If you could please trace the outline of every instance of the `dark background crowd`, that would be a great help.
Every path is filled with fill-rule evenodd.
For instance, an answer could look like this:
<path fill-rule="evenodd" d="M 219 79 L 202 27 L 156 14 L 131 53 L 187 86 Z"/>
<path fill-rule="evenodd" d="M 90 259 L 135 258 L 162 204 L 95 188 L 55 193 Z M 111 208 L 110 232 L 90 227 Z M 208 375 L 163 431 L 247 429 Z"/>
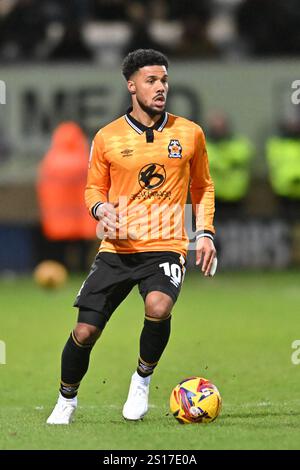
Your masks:
<path fill-rule="evenodd" d="M 154 2 L 149 0 L 0 0 L 0 61 L 28 60 L 32 61 L 55 60 L 87 61 L 101 60 L 100 50 L 104 39 L 105 45 L 113 44 L 121 55 L 138 47 L 150 47 L 157 48 L 176 58 L 200 59 L 236 57 L 272 57 L 295 56 L 300 53 L 300 6 L 298 0 L 160 0 Z"/>

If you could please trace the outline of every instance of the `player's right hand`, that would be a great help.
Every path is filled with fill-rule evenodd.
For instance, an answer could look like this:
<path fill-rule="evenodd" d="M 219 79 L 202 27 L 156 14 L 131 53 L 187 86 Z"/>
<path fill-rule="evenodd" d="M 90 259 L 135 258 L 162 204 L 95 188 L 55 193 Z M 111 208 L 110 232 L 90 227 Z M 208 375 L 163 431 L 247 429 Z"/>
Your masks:
<path fill-rule="evenodd" d="M 104 231 L 104 237 L 110 237 L 115 236 L 117 227 L 119 229 L 119 216 L 116 210 L 117 204 L 107 202 L 98 207 L 96 214 L 102 227 Z"/>

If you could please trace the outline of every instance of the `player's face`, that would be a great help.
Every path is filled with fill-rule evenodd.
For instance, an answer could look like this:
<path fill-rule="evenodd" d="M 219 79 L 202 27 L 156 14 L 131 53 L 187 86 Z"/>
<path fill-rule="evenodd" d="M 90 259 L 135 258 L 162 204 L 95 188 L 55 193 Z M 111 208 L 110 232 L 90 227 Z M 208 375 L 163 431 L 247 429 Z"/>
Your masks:
<path fill-rule="evenodd" d="M 137 102 L 141 108 L 151 116 L 162 114 L 165 111 L 166 101 L 168 90 L 168 74 L 165 66 L 152 65 L 154 66 L 146 66 L 140 69 L 133 75 L 131 80 L 128 81 L 128 88 L 131 94 L 135 96 Z"/>

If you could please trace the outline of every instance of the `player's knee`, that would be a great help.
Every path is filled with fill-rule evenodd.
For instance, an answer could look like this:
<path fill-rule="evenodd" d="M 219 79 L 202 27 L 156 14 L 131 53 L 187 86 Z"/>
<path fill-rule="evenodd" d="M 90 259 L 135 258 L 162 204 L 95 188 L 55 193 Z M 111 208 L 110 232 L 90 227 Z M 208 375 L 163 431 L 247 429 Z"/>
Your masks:
<path fill-rule="evenodd" d="M 147 295 L 145 303 L 145 315 L 157 319 L 163 320 L 167 318 L 170 314 L 172 309 L 173 303 L 172 299 L 168 295 L 161 292 L 156 292 L 151 292 Z"/>
<path fill-rule="evenodd" d="M 77 323 L 76 328 L 75 326 L 74 333 L 75 335 L 77 340 L 82 344 L 91 344 L 95 343 L 101 334 L 101 330 L 98 327 L 84 323 Z"/>

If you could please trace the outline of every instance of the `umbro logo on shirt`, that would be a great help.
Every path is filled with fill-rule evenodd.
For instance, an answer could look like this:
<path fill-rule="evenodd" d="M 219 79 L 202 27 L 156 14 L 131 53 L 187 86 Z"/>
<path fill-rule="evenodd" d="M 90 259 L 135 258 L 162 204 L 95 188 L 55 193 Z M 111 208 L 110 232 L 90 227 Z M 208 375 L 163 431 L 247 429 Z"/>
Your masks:
<path fill-rule="evenodd" d="M 129 148 L 125 149 L 122 152 L 121 150 L 121 155 L 124 157 L 128 157 L 132 155 L 133 151 L 133 149 L 127 149 Z"/>

